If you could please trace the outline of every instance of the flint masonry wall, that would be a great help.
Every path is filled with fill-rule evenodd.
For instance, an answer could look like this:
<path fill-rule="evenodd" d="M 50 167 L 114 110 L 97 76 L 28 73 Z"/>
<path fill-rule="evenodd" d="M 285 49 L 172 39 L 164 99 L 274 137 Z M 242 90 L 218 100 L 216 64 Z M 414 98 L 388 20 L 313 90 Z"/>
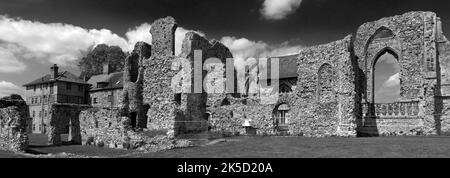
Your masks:
<path fill-rule="evenodd" d="M 72 144 L 81 144 L 80 123 L 80 112 L 89 108 L 90 106 L 85 105 L 63 104 L 52 104 L 48 117 L 50 119 L 45 119 L 45 123 L 48 137 L 48 143 L 51 145 L 62 145 L 61 134 L 68 134 L 68 141 Z"/>
<path fill-rule="evenodd" d="M 183 69 L 179 72 L 175 79 L 182 79 L 178 83 L 182 90 L 175 91 L 180 94 L 179 107 L 180 105 L 180 111 L 177 116 L 176 122 L 180 123 L 180 129 L 176 132 L 186 134 L 204 132 L 208 130 L 208 121 L 207 106 L 216 106 L 224 100 L 227 95 L 226 92 L 226 70 L 225 66 L 227 58 L 232 58 L 231 52 L 221 43 L 215 40 L 209 41 L 205 38 L 193 32 L 187 33 L 183 42 L 182 51 L 179 57 L 180 57 L 180 65 L 188 70 Z M 230 80 L 234 80 L 234 77 L 230 77 Z M 234 70 L 230 72 L 234 75 Z M 194 60 L 198 57 L 198 61 Z M 234 68 L 234 64 L 230 67 Z"/>
<path fill-rule="evenodd" d="M 100 147 L 104 147 L 120 149 L 134 149 L 142 151 L 149 151 L 153 152 L 163 150 L 175 148 L 186 147 L 190 145 L 189 141 L 183 140 L 173 140 L 171 135 L 166 135 L 166 132 L 137 132 L 131 128 L 131 120 L 127 117 L 122 117 L 119 109 L 112 109 L 93 108 L 82 111 L 80 114 L 81 136 L 82 135 L 84 145 L 91 145 Z"/>
<path fill-rule="evenodd" d="M 0 149 L 3 150 L 18 152 L 23 152 L 27 149 L 28 145 L 27 127 L 27 123 L 30 119 L 28 111 L 28 108 L 23 100 L 13 100 L 2 98 L 0 101 Z"/>
<path fill-rule="evenodd" d="M 175 99 L 175 94 L 173 90 L 171 90 L 171 81 L 177 72 L 170 69 L 175 58 L 174 54 L 175 38 L 175 31 L 177 27 L 175 20 L 171 17 L 165 17 L 167 18 L 157 20 L 153 23 L 150 32 L 152 36 L 152 42 L 151 57 L 144 60 L 144 86 L 143 91 L 144 103 L 149 105 L 149 109 L 146 116 L 150 117 L 146 128 L 160 130 L 164 129 L 167 130 L 175 130 L 175 121 L 174 119 L 177 111 L 177 107 L 174 101 Z"/>
<path fill-rule="evenodd" d="M 356 75 L 356 71 L 352 64 L 350 51 L 351 41 L 351 36 L 347 36 L 342 40 L 336 41 L 328 44 L 307 48 L 301 50 L 298 59 L 298 78 L 296 91 L 293 92 L 296 97 L 290 104 L 293 118 L 289 122 L 289 129 L 295 132 L 303 132 L 304 136 L 356 136 L 356 127 L 357 111 L 358 107 L 355 104 L 358 98 L 355 88 L 357 86 Z"/>
<path fill-rule="evenodd" d="M 377 21 L 366 23 L 359 27 L 354 43 L 355 55 L 359 63 L 359 67 L 363 72 L 366 78 L 365 85 L 366 87 L 363 96 L 363 102 L 368 103 L 367 108 L 364 113 L 366 119 L 374 119 L 365 126 L 376 128 L 375 132 L 377 132 L 382 135 L 399 134 L 415 135 L 420 134 L 439 134 L 442 129 L 442 123 L 446 123 L 445 119 L 447 114 L 442 112 L 445 101 L 441 95 L 449 89 L 443 89 L 441 81 L 446 81 L 441 76 L 442 71 L 446 70 L 448 54 L 439 50 L 445 48 L 446 40 L 439 28 L 440 21 L 436 14 L 431 12 L 411 12 L 405 14 L 381 19 Z M 381 113 L 383 107 L 377 104 L 373 105 L 373 101 L 374 95 L 372 83 L 373 79 L 373 67 L 377 59 L 383 52 L 388 52 L 393 54 L 398 57 L 398 62 L 401 68 L 400 76 L 401 96 L 401 102 L 405 102 L 408 104 L 396 104 L 392 106 L 394 113 L 401 113 L 395 115 L 373 117 L 374 113 Z M 418 102 L 417 113 L 408 114 L 406 110 L 410 107 L 414 106 Z M 393 34 L 386 37 L 378 38 L 380 34 L 387 32 Z M 443 68 L 440 67 L 442 62 Z"/>
<path fill-rule="evenodd" d="M 135 126 L 139 128 L 147 128 L 147 117 L 148 107 L 144 106 L 143 96 L 144 72 L 144 68 L 143 64 L 144 60 L 151 56 L 151 46 L 144 42 L 139 42 L 135 44 L 134 49 L 129 56 L 125 59 L 124 76 L 124 86 L 122 100 L 123 104 L 121 114 L 122 116 L 126 116 L 130 118 L 135 120 Z"/>

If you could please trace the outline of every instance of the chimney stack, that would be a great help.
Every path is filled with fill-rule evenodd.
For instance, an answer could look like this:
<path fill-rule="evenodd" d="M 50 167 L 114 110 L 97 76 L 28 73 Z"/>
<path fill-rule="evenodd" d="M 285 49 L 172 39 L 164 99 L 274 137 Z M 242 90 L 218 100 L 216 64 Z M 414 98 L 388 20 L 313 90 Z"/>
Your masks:
<path fill-rule="evenodd" d="M 110 73 L 109 64 L 110 63 L 104 63 L 103 66 L 103 74 L 109 74 Z"/>
<path fill-rule="evenodd" d="M 51 67 L 52 75 L 53 73 L 52 78 L 55 79 L 58 77 L 58 70 L 59 66 L 58 68 L 57 64 L 55 64 Z"/>

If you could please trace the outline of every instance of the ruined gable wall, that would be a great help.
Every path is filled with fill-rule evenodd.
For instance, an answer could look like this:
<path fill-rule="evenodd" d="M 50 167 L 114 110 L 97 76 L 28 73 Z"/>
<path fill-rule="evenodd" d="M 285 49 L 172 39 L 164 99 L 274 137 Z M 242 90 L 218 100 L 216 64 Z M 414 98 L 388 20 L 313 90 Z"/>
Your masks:
<path fill-rule="evenodd" d="M 28 147 L 27 124 L 28 120 L 30 119 L 29 114 L 28 108 L 24 101 L 15 101 L 4 99 L 0 99 L 0 149 L 10 151 L 24 152 Z"/>
<path fill-rule="evenodd" d="M 364 100 L 371 103 L 373 99 L 372 87 L 372 81 L 373 67 L 378 53 L 387 48 L 395 52 L 399 57 L 398 61 L 401 68 L 400 76 L 401 90 L 401 100 L 404 102 L 419 102 L 418 107 L 419 112 L 414 116 L 406 116 L 409 118 L 415 117 L 419 121 L 415 121 L 416 126 L 404 128 L 403 125 L 413 125 L 406 123 L 402 124 L 402 121 L 395 122 L 391 119 L 398 119 L 397 117 L 377 118 L 375 124 L 379 131 L 386 130 L 404 133 L 413 134 L 421 133 L 426 134 L 436 134 L 439 119 L 434 116 L 436 110 L 440 108 L 434 98 L 439 85 L 437 80 L 439 74 L 437 62 L 437 47 L 436 43 L 437 35 L 436 31 L 437 27 L 437 15 L 431 12 L 410 12 L 405 14 L 381 19 L 377 21 L 366 23 L 359 27 L 356 36 L 354 44 L 355 50 L 355 54 L 358 59 L 359 66 L 363 71 L 366 78 L 366 87 L 363 98 Z M 385 28 L 391 30 L 394 34 L 393 40 L 383 40 L 379 42 L 373 40 L 375 33 L 381 28 Z M 394 106 L 394 113 L 405 113 L 405 109 L 408 105 L 399 104 Z M 375 112 L 383 112 L 379 108 L 375 107 Z M 390 133 L 379 133 L 388 135 Z M 369 108 L 368 113 L 372 112 Z"/>

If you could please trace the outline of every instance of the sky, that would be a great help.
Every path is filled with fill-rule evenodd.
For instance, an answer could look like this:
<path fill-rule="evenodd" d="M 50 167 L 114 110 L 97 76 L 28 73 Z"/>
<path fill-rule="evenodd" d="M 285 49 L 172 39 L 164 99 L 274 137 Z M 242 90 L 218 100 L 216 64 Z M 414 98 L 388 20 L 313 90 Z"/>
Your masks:
<path fill-rule="evenodd" d="M 124 51 L 130 51 L 135 42 L 142 41 L 151 42 L 151 37 L 149 33 L 150 23 L 161 17 L 172 16 L 177 20 L 179 27 L 176 33 L 176 49 L 179 54 L 182 39 L 187 32 L 194 31 L 202 34 L 211 39 L 216 39 L 221 41 L 230 48 L 235 58 L 243 60 L 248 57 L 275 56 L 292 54 L 297 52 L 304 47 L 326 43 L 341 39 L 347 35 L 355 32 L 358 26 L 366 22 L 415 10 L 434 11 L 442 18 L 445 34 L 450 34 L 450 1 L 442 0 L 427 1 L 423 0 L 239 0 L 86 0 L 0 0 L 0 97 L 12 93 L 23 94 L 23 84 L 50 72 L 50 66 L 55 63 L 59 65 L 62 70 L 67 70 L 75 74 L 80 74 L 76 65 L 76 60 L 86 54 L 87 49 L 101 43 L 120 46 Z"/>

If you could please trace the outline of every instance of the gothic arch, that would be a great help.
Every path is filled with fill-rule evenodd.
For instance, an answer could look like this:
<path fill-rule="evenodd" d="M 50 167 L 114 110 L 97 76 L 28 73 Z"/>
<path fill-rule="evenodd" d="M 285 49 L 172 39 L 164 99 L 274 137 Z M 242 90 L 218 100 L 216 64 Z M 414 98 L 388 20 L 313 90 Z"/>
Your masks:
<path fill-rule="evenodd" d="M 364 48 L 364 54 L 366 55 L 369 45 L 376 39 L 383 39 L 383 37 L 386 38 L 394 38 L 396 36 L 394 32 L 388 28 L 384 26 L 381 26 L 372 34 L 366 42 Z"/>
<path fill-rule="evenodd" d="M 382 56 L 387 53 L 391 54 L 396 60 L 400 67 L 401 69 L 401 58 L 398 52 L 394 49 L 390 47 L 386 47 L 378 51 L 370 61 L 371 61 L 369 68 L 369 72 L 368 79 L 369 79 L 368 84 L 369 84 L 367 89 L 368 89 L 369 96 L 368 97 L 370 103 L 375 103 L 375 68 L 377 63 L 381 56 Z M 401 73 L 400 71 L 400 75 L 401 77 Z"/>

